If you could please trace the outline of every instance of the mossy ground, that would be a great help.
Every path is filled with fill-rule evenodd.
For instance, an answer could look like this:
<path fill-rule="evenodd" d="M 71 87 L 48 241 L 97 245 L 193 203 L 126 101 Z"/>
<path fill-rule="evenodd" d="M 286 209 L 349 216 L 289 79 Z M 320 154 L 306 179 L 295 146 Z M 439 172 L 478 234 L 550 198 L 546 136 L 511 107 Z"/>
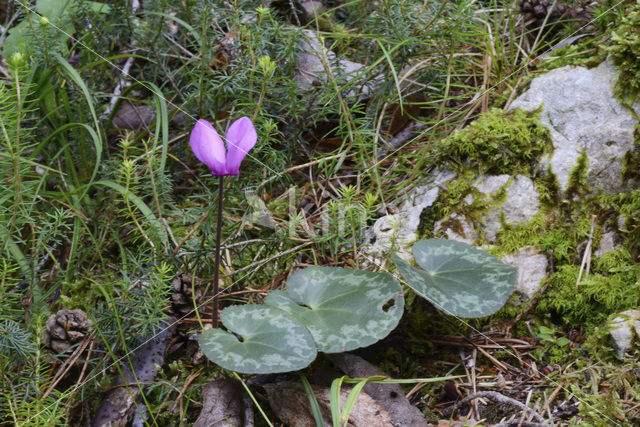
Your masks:
<path fill-rule="evenodd" d="M 587 184 L 586 177 L 589 159 L 583 150 L 570 174 L 567 190 L 561 191 L 552 173 L 535 169 L 535 162 L 551 149 L 548 135 L 537 121 L 535 114 L 528 116 L 523 112 L 516 112 L 508 119 L 519 123 L 513 128 L 503 122 L 506 113 L 491 111 L 469 126 L 453 134 L 440 144 L 441 153 L 458 176 L 443 189 L 435 203 L 423 212 L 419 232 L 423 238 L 438 237 L 438 230 L 434 230 L 435 223 L 441 219 L 458 234 L 462 234 L 460 227 L 456 228 L 455 220 L 445 221 L 454 214 L 461 215 L 476 228 L 482 226 L 482 216 L 490 206 L 498 207 L 503 199 L 499 194 L 488 196 L 479 194 L 472 184 L 481 174 L 502 173 L 521 173 L 533 179 L 540 196 L 540 210 L 531 220 L 517 225 L 503 224 L 496 240 L 487 251 L 499 257 L 531 245 L 548 256 L 553 266 L 545 281 L 546 289 L 524 318 L 513 326 L 512 335 L 538 338 L 543 328 L 554 331 L 551 337 L 540 341 L 541 347 L 534 352 L 536 359 L 551 366 L 570 366 L 566 377 L 573 381 L 572 390 L 584 397 L 588 393 L 574 382 L 582 371 L 573 365 L 585 367 L 594 359 L 599 363 L 592 370 L 604 377 L 625 377 L 617 395 L 629 387 L 638 387 L 640 377 L 621 373 L 631 370 L 628 358 L 621 364 L 613 349 L 613 345 L 604 325 L 615 313 L 640 306 L 639 227 L 640 190 L 616 195 L 607 195 L 595 192 Z M 613 230 L 620 234 L 619 248 L 596 258 L 591 254 L 589 275 L 580 272 L 587 245 L 591 240 L 592 252 L 598 247 L 604 233 Z M 478 327 L 501 330 L 520 314 L 526 304 L 519 300 L 519 305 L 508 304 L 496 314 L 480 322 Z M 594 418 L 597 414 L 620 415 L 622 405 L 593 395 L 586 410 Z M 623 180 L 638 179 L 638 154 L 633 150 L 625 156 Z M 500 138 L 505 135 L 517 141 L 512 145 L 523 149 L 510 152 L 500 151 Z M 473 195 L 474 203 L 464 203 L 464 198 Z M 425 316 L 418 311 L 411 316 Z M 597 388 L 598 381 L 592 380 L 592 385 Z"/>

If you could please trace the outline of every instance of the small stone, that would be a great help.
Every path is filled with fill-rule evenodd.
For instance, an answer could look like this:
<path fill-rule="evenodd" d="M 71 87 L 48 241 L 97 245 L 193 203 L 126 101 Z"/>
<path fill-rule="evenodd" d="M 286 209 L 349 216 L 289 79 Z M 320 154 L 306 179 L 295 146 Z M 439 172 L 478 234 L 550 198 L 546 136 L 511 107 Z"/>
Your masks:
<path fill-rule="evenodd" d="M 548 261 L 546 256 L 540 254 L 536 248 L 532 246 L 528 246 L 520 249 L 518 252 L 504 256 L 501 261 L 507 264 L 518 268 L 518 273 L 516 285 L 516 292 L 528 300 L 532 298 L 540 288 L 547 274 Z"/>
<path fill-rule="evenodd" d="M 608 322 L 609 332 L 613 340 L 618 356 L 622 357 L 631 347 L 634 336 L 640 336 L 640 310 L 628 310 L 620 313 L 612 320 Z"/>
<path fill-rule="evenodd" d="M 605 254 L 619 249 L 620 245 L 616 241 L 618 237 L 616 232 L 611 231 L 603 234 L 599 244 L 598 249 L 594 253 L 595 256 L 599 258 Z"/>
<path fill-rule="evenodd" d="M 382 266 L 392 246 L 396 247 L 398 256 L 408 261 L 412 259 L 410 247 L 418 238 L 418 229 L 422 212 L 435 202 L 442 187 L 456 176 L 451 170 L 435 171 L 431 178 L 423 185 L 417 187 L 398 202 L 398 206 L 388 206 L 387 211 L 395 213 L 386 215 L 378 219 L 370 229 L 366 231 L 368 243 L 362 247 L 360 254 L 363 259 L 363 264 L 368 265 Z"/>
<path fill-rule="evenodd" d="M 300 5 L 302 12 L 303 16 L 302 17 L 305 24 L 311 22 L 319 16 L 326 12 L 326 8 L 321 1 L 303 1 Z"/>
<path fill-rule="evenodd" d="M 305 30 L 298 47 L 299 51 L 297 61 L 298 69 L 293 79 L 304 88 L 312 88 L 316 79 L 322 82 L 328 81 L 327 68 L 330 68 L 334 79 L 347 83 L 354 87 L 346 93 L 346 98 L 367 98 L 374 90 L 373 82 L 380 81 L 378 77 L 372 79 L 364 78 L 368 66 L 337 57 L 336 53 L 324 47 L 324 40 L 313 31 Z M 362 81 L 362 85 L 352 84 L 356 81 Z"/>

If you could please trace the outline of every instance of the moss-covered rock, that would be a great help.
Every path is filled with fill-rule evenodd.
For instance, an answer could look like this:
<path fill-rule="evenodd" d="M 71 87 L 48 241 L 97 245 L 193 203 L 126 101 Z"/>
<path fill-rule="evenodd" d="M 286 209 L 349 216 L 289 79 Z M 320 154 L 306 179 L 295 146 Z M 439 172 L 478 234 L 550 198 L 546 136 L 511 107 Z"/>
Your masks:
<path fill-rule="evenodd" d="M 509 111 L 498 109 L 492 109 L 463 129 L 455 132 L 449 137 L 442 140 L 439 145 L 441 155 L 445 160 L 453 163 L 455 169 L 462 170 L 474 170 L 481 174 L 512 174 L 519 173 L 530 176 L 537 161 L 546 149 L 550 148 L 550 133 L 539 121 L 540 111 L 527 112 L 519 110 Z"/>

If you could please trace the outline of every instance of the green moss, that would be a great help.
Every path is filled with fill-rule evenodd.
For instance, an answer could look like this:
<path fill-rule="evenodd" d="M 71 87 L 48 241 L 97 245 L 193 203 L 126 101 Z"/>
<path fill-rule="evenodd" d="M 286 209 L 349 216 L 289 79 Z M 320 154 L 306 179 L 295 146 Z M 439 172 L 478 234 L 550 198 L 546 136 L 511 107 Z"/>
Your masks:
<path fill-rule="evenodd" d="M 640 99 L 640 0 L 638 0 L 635 4 L 631 5 L 617 29 L 612 32 L 610 45 L 607 49 L 614 63 L 618 68 L 618 74 L 613 93 L 624 101 L 633 102 Z"/>
<path fill-rule="evenodd" d="M 592 327 L 601 324 L 612 313 L 631 308 L 637 307 L 640 302 L 640 291 L 638 281 L 638 267 L 634 265 L 629 253 L 623 249 L 607 254 L 595 263 L 593 270 L 588 277 L 583 277 L 580 283 L 576 285 L 580 269 L 579 265 L 561 265 L 556 273 L 551 276 L 548 290 L 536 306 L 535 311 L 542 316 L 560 317 L 569 327 L 576 327 L 585 324 Z"/>
<path fill-rule="evenodd" d="M 442 158 L 452 163 L 458 172 L 470 170 L 474 170 L 481 174 L 513 174 L 520 173 L 531 177 L 533 170 L 533 165 L 550 145 L 550 135 L 548 129 L 539 122 L 540 110 L 529 112 L 519 110 L 507 111 L 495 109 L 491 109 L 465 128 L 440 141 L 439 147 Z"/>
<path fill-rule="evenodd" d="M 554 260 L 557 264 L 580 261 L 575 258 L 577 245 L 586 239 L 590 230 L 590 221 L 586 218 L 581 218 L 567 222 L 558 219 L 557 213 L 540 211 L 530 220 L 514 226 L 506 224 L 499 231 L 495 246 L 490 252 L 497 257 L 501 257 L 507 254 L 512 253 L 525 246 L 535 246 L 542 252 L 553 251 Z"/>
<path fill-rule="evenodd" d="M 534 184 L 538 192 L 541 205 L 548 207 L 554 207 L 558 205 L 560 201 L 560 187 L 555 175 L 552 171 L 549 164 L 545 173 L 537 174 L 534 178 Z"/>
<path fill-rule="evenodd" d="M 452 213 L 459 213 L 463 215 L 473 217 L 473 211 L 478 207 L 471 204 L 467 204 L 464 200 L 468 195 L 476 195 L 480 193 L 471 185 L 477 176 L 473 171 L 465 171 L 455 180 L 447 184 L 446 190 L 440 191 L 437 198 L 433 204 L 422 211 L 418 231 L 419 235 L 423 238 L 427 238 L 440 237 L 438 231 L 434 231 L 436 222 L 443 219 L 445 220 L 443 226 L 451 227 L 458 231 L 461 227 L 457 226 L 455 218 L 450 220 Z"/>
<path fill-rule="evenodd" d="M 599 40 L 594 39 L 590 39 L 580 43 L 573 44 L 554 50 L 549 56 L 545 57 L 539 67 L 540 69 L 549 70 L 562 67 L 567 65 L 582 66 L 588 68 L 592 68 L 597 66 L 606 59 L 607 51 L 602 47 L 597 45 Z"/>
<path fill-rule="evenodd" d="M 640 180 L 640 125 L 636 125 L 634 131 L 634 149 L 629 151 L 624 155 L 622 160 L 623 164 L 622 177 L 624 181 L 632 179 L 636 180 Z"/>
<path fill-rule="evenodd" d="M 599 201 L 603 206 L 612 211 L 623 215 L 624 219 L 624 226 L 622 230 L 624 241 L 624 245 L 629 251 L 633 260 L 637 262 L 640 260 L 640 188 L 629 193 L 610 196 L 604 195 L 600 196 Z"/>
<path fill-rule="evenodd" d="M 583 148 L 578 158 L 575 166 L 570 170 L 566 193 L 566 197 L 570 200 L 576 196 L 584 196 L 590 193 L 591 191 L 586 179 L 588 167 L 588 158 L 585 147 Z"/>
<path fill-rule="evenodd" d="M 635 150 L 630 150 L 624 155 L 622 160 L 623 164 L 622 176 L 624 181 L 632 179 L 636 180 L 640 179 L 640 152 Z"/>

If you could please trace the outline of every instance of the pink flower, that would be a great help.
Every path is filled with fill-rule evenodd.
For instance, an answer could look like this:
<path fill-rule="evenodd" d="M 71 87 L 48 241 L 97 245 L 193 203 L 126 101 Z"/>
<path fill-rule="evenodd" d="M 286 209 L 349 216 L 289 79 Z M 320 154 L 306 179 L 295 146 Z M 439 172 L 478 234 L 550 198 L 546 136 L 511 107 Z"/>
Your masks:
<path fill-rule="evenodd" d="M 191 148 L 196 157 L 208 167 L 214 176 L 227 175 L 238 175 L 240 164 L 248 152 L 256 144 L 257 136 L 253 123 L 248 117 L 241 117 L 232 123 L 227 132 L 225 137 L 227 148 L 219 135 L 210 123 L 203 119 L 198 120 L 190 136 L 190 142 Z"/>

